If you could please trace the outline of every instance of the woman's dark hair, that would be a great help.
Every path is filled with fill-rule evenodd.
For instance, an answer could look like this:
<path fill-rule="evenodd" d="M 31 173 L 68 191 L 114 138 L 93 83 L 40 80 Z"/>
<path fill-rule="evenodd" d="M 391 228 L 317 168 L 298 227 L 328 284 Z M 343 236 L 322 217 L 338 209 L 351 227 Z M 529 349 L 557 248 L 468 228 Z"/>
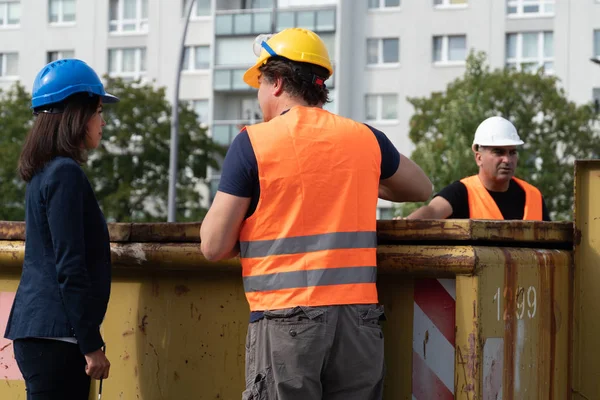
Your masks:
<path fill-rule="evenodd" d="M 282 57 L 273 57 L 268 59 L 267 63 L 259 68 L 262 77 L 269 83 L 273 83 L 280 77 L 283 81 L 283 90 L 289 95 L 293 97 L 301 98 L 309 105 L 314 106 L 320 104 L 324 104 L 329 102 L 329 92 L 324 83 L 330 76 L 329 71 L 323 67 L 307 63 L 295 62 Z"/>
<path fill-rule="evenodd" d="M 58 156 L 69 157 L 82 164 L 87 158 L 87 153 L 83 145 L 87 132 L 87 124 L 97 110 L 100 98 L 95 95 L 91 96 L 87 93 L 78 93 L 68 97 L 63 103 L 44 106 L 43 110 L 52 110 L 52 114 L 39 109 L 33 111 L 37 114 L 32 128 L 26 138 L 18 163 L 18 174 L 24 181 L 29 182 L 36 173 L 40 170 L 50 161 Z"/>

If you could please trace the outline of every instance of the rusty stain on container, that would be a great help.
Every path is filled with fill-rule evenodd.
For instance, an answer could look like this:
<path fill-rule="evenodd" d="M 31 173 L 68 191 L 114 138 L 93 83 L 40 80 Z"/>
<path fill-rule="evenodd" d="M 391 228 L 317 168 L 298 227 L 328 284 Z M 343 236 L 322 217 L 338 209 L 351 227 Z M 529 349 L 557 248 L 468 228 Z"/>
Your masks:
<path fill-rule="evenodd" d="M 470 333 L 468 340 L 469 348 L 468 346 L 467 361 L 467 371 L 472 382 L 476 382 L 479 370 L 478 343 L 476 333 Z M 467 386 L 467 391 L 474 391 L 475 389 L 473 383 L 469 383 Z M 475 320 L 473 323 L 475 332 L 477 329 L 477 323 Z"/>
<path fill-rule="evenodd" d="M 479 344 L 480 330 L 478 320 L 481 318 L 479 314 L 479 276 L 467 276 L 459 275 L 456 279 L 456 325 L 455 368 L 455 398 L 458 400 L 473 400 L 481 398 L 479 383 L 480 370 L 479 366 L 480 348 Z"/>
<path fill-rule="evenodd" d="M 175 288 L 175 293 L 177 296 L 181 296 L 188 293 L 191 290 L 185 285 L 176 285 Z"/>
<path fill-rule="evenodd" d="M 155 275 L 152 279 L 152 294 L 154 297 L 158 297 L 160 293 L 160 286 L 158 280 L 156 276 Z"/>
<path fill-rule="evenodd" d="M 385 221 L 379 220 L 377 223 L 378 239 L 383 242 L 388 241 L 398 242 L 407 241 L 451 241 L 456 242 L 465 240 L 483 242 L 545 242 L 539 245 L 558 244 L 572 242 L 573 230 L 573 224 L 568 222 L 516 221 L 508 220 L 504 221 L 462 220 L 401 220 Z"/>
<path fill-rule="evenodd" d="M 573 389 L 574 352 L 574 318 L 575 320 L 574 307 L 575 302 L 574 295 L 575 278 L 574 267 L 574 258 L 570 261 L 572 266 L 569 270 L 568 301 L 568 316 L 567 320 L 568 330 L 568 356 L 567 387 L 571 392 Z"/>
<path fill-rule="evenodd" d="M 564 243 L 573 241 L 573 224 L 566 222 L 513 221 L 478 221 L 466 220 L 378 220 L 377 225 L 378 240 L 383 241 L 392 241 L 397 242 L 418 240 L 419 241 L 445 240 L 456 241 L 470 240 L 477 241 L 509 241 L 513 242 L 528 241 L 539 241 Z M 196 243 L 200 242 L 199 231 L 202 223 L 110 223 L 108 225 L 111 241 L 122 243 L 132 242 L 141 243 Z M 0 240 L 25 240 L 25 223 L 0 221 Z"/>
<path fill-rule="evenodd" d="M 144 315 L 141 320 L 139 327 L 140 331 L 145 334 L 146 334 L 146 330 L 147 322 L 148 315 Z"/>
<path fill-rule="evenodd" d="M 574 230 L 573 239 L 574 245 L 577 246 L 581 244 L 582 236 L 581 230 L 576 228 Z"/>
<path fill-rule="evenodd" d="M 541 308 L 540 312 L 542 316 L 541 321 L 548 321 L 549 332 L 545 328 L 539 329 L 538 348 L 542 349 L 547 347 L 546 344 L 547 333 L 549 333 L 549 346 L 550 350 L 549 364 L 549 382 L 545 382 L 540 379 L 538 382 L 538 392 L 541 393 L 548 389 L 548 383 L 554 381 L 554 375 L 556 347 L 556 319 L 554 303 L 555 303 L 554 290 L 554 258 L 550 255 L 540 252 L 536 252 L 538 263 L 540 282 L 540 290 L 544 298 L 549 299 L 549 305 Z M 554 393 L 550 389 L 548 399 L 551 400 L 554 398 Z"/>
<path fill-rule="evenodd" d="M 516 316 L 514 312 L 516 303 L 515 296 L 517 285 L 518 272 L 516 266 L 514 265 L 510 251 L 506 249 L 502 249 L 505 261 L 504 268 L 504 287 L 503 291 L 504 307 L 503 315 L 504 327 L 504 338 L 505 342 L 504 349 L 504 361 L 505 371 L 503 387 L 503 395 L 506 400 L 510 400 L 514 399 L 515 361 L 517 335 Z"/>
<path fill-rule="evenodd" d="M 0 221 L 0 240 L 25 240 L 25 223 L 23 222 L 4 221 Z"/>

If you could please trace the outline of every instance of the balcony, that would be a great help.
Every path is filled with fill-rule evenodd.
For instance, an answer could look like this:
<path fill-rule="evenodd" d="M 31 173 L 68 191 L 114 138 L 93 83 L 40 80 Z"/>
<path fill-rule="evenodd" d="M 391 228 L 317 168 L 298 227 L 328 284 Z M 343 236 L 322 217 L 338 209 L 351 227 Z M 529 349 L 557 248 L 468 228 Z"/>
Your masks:
<path fill-rule="evenodd" d="M 215 22 L 215 30 L 216 36 L 250 36 L 272 32 L 273 24 L 273 10 L 260 9 L 252 10 L 244 9 L 246 10 L 235 10 L 217 11 Z M 329 6 L 328 7 L 292 9 L 281 9 L 276 12 L 275 30 L 277 32 L 287 28 L 299 27 L 309 29 L 319 33 L 331 33 L 336 31 L 336 8 Z"/>
<path fill-rule="evenodd" d="M 278 10 L 276 22 L 276 31 L 280 31 L 284 29 L 297 27 L 311 30 L 318 33 L 331 33 L 336 31 L 336 7 L 322 7 L 317 9 L 292 9 Z"/>
<path fill-rule="evenodd" d="M 228 11 L 252 9 L 272 9 L 275 5 L 275 0 L 217 0 L 216 3 L 216 7 L 217 13 L 223 11 Z"/>
<path fill-rule="evenodd" d="M 263 33 L 269 33 L 272 29 L 272 16 L 273 14 L 271 10 L 258 10 L 254 11 L 246 10 L 237 10 L 235 11 L 220 12 L 216 15 L 215 24 L 215 32 L 216 36 L 242 36 L 257 35 Z"/>

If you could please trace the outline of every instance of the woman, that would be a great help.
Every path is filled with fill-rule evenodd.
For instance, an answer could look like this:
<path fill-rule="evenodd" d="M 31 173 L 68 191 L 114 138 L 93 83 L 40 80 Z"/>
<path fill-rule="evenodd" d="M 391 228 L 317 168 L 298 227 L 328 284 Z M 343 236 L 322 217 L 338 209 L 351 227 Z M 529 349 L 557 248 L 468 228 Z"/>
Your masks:
<path fill-rule="evenodd" d="M 25 380 L 28 400 L 43 399 L 88 399 L 91 379 L 107 379 L 110 365 L 102 350 L 104 343 L 99 329 L 107 308 L 111 281 L 111 265 L 108 229 L 92 188 L 80 165 L 86 160 L 87 151 L 98 147 L 105 122 L 101 116 L 103 104 L 118 102 L 118 98 L 106 93 L 98 76 L 84 61 L 67 59 L 50 63 L 39 72 L 33 84 L 32 108 L 36 118 L 23 147 L 18 166 L 19 176 L 27 182 L 26 199 L 26 234 L 25 255 L 22 274 L 4 337 L 14 340 L 14 350 L 16 361 Z"/>

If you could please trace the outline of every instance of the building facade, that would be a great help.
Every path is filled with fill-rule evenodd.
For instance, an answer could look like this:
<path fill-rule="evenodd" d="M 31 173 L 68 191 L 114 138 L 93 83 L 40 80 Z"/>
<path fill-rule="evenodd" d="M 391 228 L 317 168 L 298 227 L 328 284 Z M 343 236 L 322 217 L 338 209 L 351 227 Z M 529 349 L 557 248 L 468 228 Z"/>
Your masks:
<path fill-rule="evenodd" d="M 403 154 L 410 155 L 413 146 L 408 137 L 409 121 L 413 111 L 406 99 L 443 91 L 447 84 L 464 73 L 465 59 L 470 49 L 485 51 L 493 69 L 509 65 L 528 70 L 544 66 L 547 72 L 558 76 L 570 99 L 578 103 L 586 103 L 600 98 L 600 65 L 590 61 L 600 59 L 600 0 L 195 0 L 188 29 L 180 87 L 180 100 L 190 101 L 215 140 L 225 145 L 231 142 L 242 125 L 262 120 L 255 91 L 242 82 L 242 74 L 255 60 L 251 45 L 257 35 L 292 27 L 305 27 L 317 31 L 327 44 L 334 62 L 335 73 L 327 83 L 331 90 L 332 102 L 325 107 L 331 111 L 370 124 L 386 133 Z M 100 73 L 131 79 L 141 78 L 166 87 L 171 99 L 176 78 L 180 38 L 184 26 L 185 0 L 0 0 L 0 89 L 20 80 L 30 91 L 35 74 L 47 62 L 60 58 L 76 57 L 84 60 Z M 205 195 L 207 206 L 218 184 L 219 171 L 210 171 L 210 183 Z M 378 216 L 386 218 L 391 216 L 390 204 L 382 200 Z"/>

